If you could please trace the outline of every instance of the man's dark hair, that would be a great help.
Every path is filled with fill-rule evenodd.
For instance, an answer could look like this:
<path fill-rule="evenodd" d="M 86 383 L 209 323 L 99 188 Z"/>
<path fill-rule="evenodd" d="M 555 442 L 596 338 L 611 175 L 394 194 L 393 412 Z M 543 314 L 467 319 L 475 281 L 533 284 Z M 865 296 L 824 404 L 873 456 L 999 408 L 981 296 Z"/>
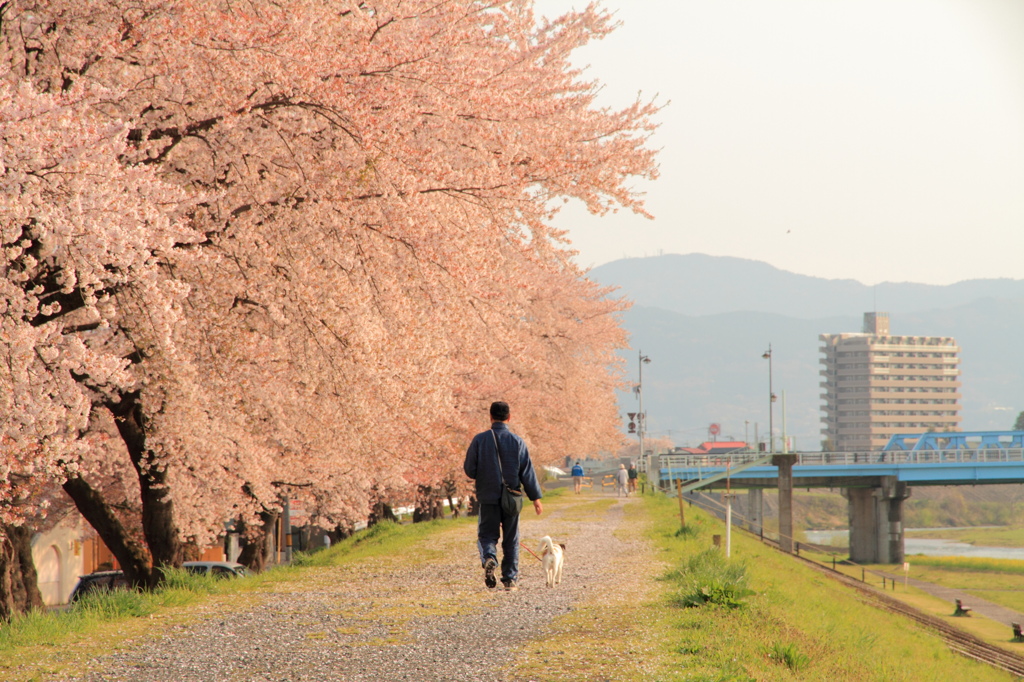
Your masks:
<path fill-rule="evenodd" d="M 496 401 L 491 404 L 490 409 L 490 417 L 495 421 L 507 421 L 510 416 L 510 409 L 508 404 L 503 401 Z"/>

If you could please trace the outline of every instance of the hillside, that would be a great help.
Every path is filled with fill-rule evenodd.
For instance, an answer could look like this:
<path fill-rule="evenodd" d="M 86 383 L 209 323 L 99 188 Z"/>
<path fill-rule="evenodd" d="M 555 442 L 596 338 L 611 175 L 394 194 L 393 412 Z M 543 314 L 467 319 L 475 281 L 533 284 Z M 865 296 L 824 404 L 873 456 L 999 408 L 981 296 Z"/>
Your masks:
<path fill-rule="evenodd" d="M 871 310 L 873 294 L 878 296 L 878 310 L 890 311 L 893 334 L 955 336 L 961 347 L 963 430 L 1008 429 L 1024 406 L 1024 354 L 1019 349 L 1024 330 L 1024 280 L 973 280 L 944 287 L 890 282 L 874 288 L 849 280 L 829 280 L 788 273 L 755 261 L 692 254 L 621 260 L 595 268 L 589 276 L 602 284 L 619 287 L 619 294 L 635 302 L 622 317 L 633 349 L 624 353 L 630 380 L 636 380 L 637 350 L 652 358 L 644 370 L 644 399 L 651 436 L 668 436 L 678 444 L 693 444 L 706 438 L 708 424 L 720 423 L 724 439 L 752 437 L 755 425 L 763 436 L 768 424 L 768 363 L 760 356 L 772 343 L 772 381 L 775 394 L 786 393 L 786 423 L 797 448 L 816 449 L 820 444 L 819 333 L 860 331 L 863 312 Z M 623 412 L 636 410 L 636 400 L 628 393 L 619 396 Z M 783 421 L 781 400 L 774 408 L 777 436 Z"/>
<path fill-rule="evenodd" d="M 862 312 L 874 310 L 887 311 L 898 317 L 906 313 L 961 307 L 987 298 L 1024 300 L 1024 280 L 1002 279 L 968 280 L 945 286 L 900 282 L 885 282 L 872 287 L 853 280 L 835 280 L 801 275 L 781 270 L 766 263 L 745 259 L 694 254 L 670 254 L 656 257 L 622 259 L 596 267 L 590 273 L 591 278 L 604 284 L 619 286 L 624 294 L 641 305 L 671 310 L 685 315 L 700 316 L 734 312 L 759 312 L 810 320 L 853 314 L 859 318 Z"/>

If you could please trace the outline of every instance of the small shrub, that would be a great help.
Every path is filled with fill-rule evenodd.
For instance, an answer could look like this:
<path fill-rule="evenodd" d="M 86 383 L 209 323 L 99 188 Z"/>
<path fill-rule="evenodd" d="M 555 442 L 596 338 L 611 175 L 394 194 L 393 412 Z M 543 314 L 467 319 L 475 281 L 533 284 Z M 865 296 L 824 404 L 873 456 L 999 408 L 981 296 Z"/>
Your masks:
<path fill-rule="evenodd" d="M 699 534 L 698 528 L 693 524 L 683 526 L 676 530 L 675 535 L 676 538 L 691 539 L 696 538 Z"/>
<path fill-rule="evenodd" d="M 673 601 L 684 607 L 695 607 L 711 604 L 732 608 L 737 608 L 743 605 L 743 600 L 754 593 L 747 588 L 746 566 L 742 562 L 728 561 L 717 549 L 709 549 L 690 557 L 685 568 L 679 569 L 669 574 L 668 578 L 679 583 L 680 587 Z"/>
<path fill-rule="evenodd" d="M 810 660 L 808 656 L 798 651 L 793 643 L 785 644 L 776 642 L 768 650 L 768 657 L 772 660 L 784 664 L 791 670 L 796 672 L 806 667 Z"/>
<path fill-rule="evenodd" d="M 314 554 L 306 552 L 296 551 L 292 556 L 292 565 L 302 567 L 315 565 L 317 562 Z"/>
<path fill-rule="evenodd" d="M 222 579 L 210 574 L 200 574 L 192 573 L 183 568 L 162 568 L 164 581 L 161 587 L 165 590 L 181 590 L 200 593 L 216 593 Z"/>
<path fill-rule="evenodd" d="M 72 608 L 102 621 L 147 616 L 155 611 L 155 605 L 148 595 L 132 590 L 112 590 L 95 592 L 87 594 L 77 601 Z"/>

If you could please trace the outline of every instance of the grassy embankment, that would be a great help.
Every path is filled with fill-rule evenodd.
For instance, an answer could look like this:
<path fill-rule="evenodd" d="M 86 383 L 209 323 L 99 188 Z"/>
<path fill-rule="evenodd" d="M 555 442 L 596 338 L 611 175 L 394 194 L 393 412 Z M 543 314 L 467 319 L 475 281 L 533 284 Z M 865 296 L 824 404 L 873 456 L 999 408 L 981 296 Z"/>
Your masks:
<path fill-rule="evenodd" d="M 918 530 L 908 531 L 906 535 L 915 537 L 943 539 L 981 546 L 1006 547 L 1024 547 L 1024 526 L 1018 525 L 1010 526 L 984 527 L 929 530 Z"/>
<path fill-rule="evenodd" d="M 628 589 L 597 592 L 572 612 L 557 621 L 523 652 L 521 670 L 534 680 L 830 680 L 1006 680 L 1007 676 L 950 654 L 938 640 L 906 622 L 866 606 L 844 588 L 748 538 L 734 533 L 734 558 L 727 562 L 711 547 L 711 534 L 723 532 L 720 523 L 690 507 L 687 511 L 692 532 L 678 536 L 677 508 L 671 499 L 651 497 L 626 506 L 628 520 L 620 534 L 646 533 L 655 547 L 654 556 L 629 556 L 615 568 L 624 575 L 640 574 L 642 579 Z M 343 565 L 382 553 L 393 555 L 413 546 L 420 552 L 436 531 L 453 528 L 451 522 L 397 526 L 383 524 L 292 565 L 245 580 L 219 581 L 176 575 L 164 589 L 152 594 L 123 593 L 99 596 L 66 613 L 34 614 L 0 627 L 0 678 L 14 680 L 48 679 L 65 672 L 81 672 L 90 658 L 181 623 L 229 610 L 243 609 L 259 599 L 261 592 L 289 588 L 281 583 L 295 582 L 295 589 L 325 566 Z M 593 504 L 608 506 L 613 500 L 590 502 L 586 510 L 571 509 L 582 500 L 552 496 L 550 508 L 565 506 L 568 513 L 597 511 Z M 690 608 L 685 603 L 740 602 L 736 608 L 711 603 Z"/>
<path fill-rule="evenodd" d="M 951 599 L 940 599 L 906 582 L 905 577 L 959 590 L 1005 607 L 1024 613 L 1024 561 L 981 558 L 951 557 L 930 557 L 917 555 L 906 557 L 910 569 L 906 574 L 899 565 L 836 565 L 838 571 L 859 580 L 866 574 L 866 581 L 877 588 L 881 587 L 881 573 L 896 577 L 894 581 L 886 581 L 886 594 L 902 601 L 930 615 L 945 619 L 951 624 L 984 640 L 1018 654 L 1024 654 L 1024 644 L 1013 642 L 1011 628 L 1004 624 L 982 617 L 960 618 L 952 616 L 956 606 Z M 830 557 L 803 551 L 805 558 L 815 559 L 826 566 L 830 566 Z M 969 597 L 965 603 L 971 604 Z"/>
<path fill-rule="evenodd" d="M 233 580 L 224 580 L 175 572 L 163 587 L 151 593 L 123 591 L 90 595 L 66 611 L 35 612 L 0 625 L 0 679 L 11 682 L 50 679 L 55 676 L 82 672 L 90 659 L 130 646 L 132 642 L 163 631 L 174 625 L 190 622 L 219 613 L 243 609 L 257 601 L 260 593 L 280 589 L 287 583 L 299 582 L 326 566 L 341 566 L 384 553 L 398 553 L 409 547 L 421 545 L 434 533 L 450 526 L 451 521 L 404 525 L 382 523 L 313 555 L 298 555 L 294 564 L 274 568 L 259 575 Z"/>
<path fill-rule="evenodd" d="M 999 605 L 1024 613 L 1024 561 L 1017 560 L 959 557 L 930 557 L 916 556 L 907 558 L 911 568 L 910 575 L 921 580 L 957 589 Z M 996 637 L 1004 642 L 1010 639 L 1010 630 L 1004 625 L 998 625 Z M 1019 653 L 1024 653 L 1024 645 L 1016 644 L 1012 648 Z"/>
<path fill-rule="evenodd" d="M 1024 613 L 1024 561 L 1018 560 L 968 557 L 940 557 L 912 556 L 907 558 L 910 567 L 909 576 L 916 579 L 959 590 L 996 604 Z M 1024 645 L 1012 642 L 1011 631 L 1006 625 L 981 618 L 956 619 L 957 626 L 1023 655 Z M 931 598 L 912 588 L 905 590 L 898 580 L 895 596 L 902 598 L 901 593 L 907 592 L 906 600 L 934 613 L 948 616 L 953 607 L 950 603 Z M 876 567 L 893 572 L 893 567 Z"/>
<path fill-rule="evenodd" d="M 625 596 L 597 595 L 553 623 L 550 633 L 530 645 L 514 671 L 514 677 L 541 681 L 568 680 L 682 680 L 705 681 L 842 679 L 847 680 L 1009 680 L 1010 676 L 952 654 L 939 640 L 908 621 L 864 605 L 852 591 L 742 534 L 733 533 L 733 559 L 727 560 L 711 547 L 713 534 L 722 534 L 722 524 L 694 508 L 686 508 L 689 532 L 680 535 L 676 501 L 659 496 L 625 507 L 632 520 L 621 532 L 645 532 L 655 546 L 655 560 L 666 564 L 652 590 L 630 590 Z"/>

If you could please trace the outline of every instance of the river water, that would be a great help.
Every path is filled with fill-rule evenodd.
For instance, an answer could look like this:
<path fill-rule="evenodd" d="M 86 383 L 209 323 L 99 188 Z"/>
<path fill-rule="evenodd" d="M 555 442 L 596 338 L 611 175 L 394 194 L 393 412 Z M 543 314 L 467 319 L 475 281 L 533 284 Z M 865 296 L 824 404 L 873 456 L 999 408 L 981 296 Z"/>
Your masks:
<path fill-rule="evenodd" d="M 908 557 L 913 555 L 977 557 L 1024 560 L 1024 548 L 979 546 L 951 540 L 912 537 L 908 535 L 905 539 L 905 553 Z M 808 542 L 836 546 L 848 546 L 848 530 L 809 530 L 805 532 Z"/>

